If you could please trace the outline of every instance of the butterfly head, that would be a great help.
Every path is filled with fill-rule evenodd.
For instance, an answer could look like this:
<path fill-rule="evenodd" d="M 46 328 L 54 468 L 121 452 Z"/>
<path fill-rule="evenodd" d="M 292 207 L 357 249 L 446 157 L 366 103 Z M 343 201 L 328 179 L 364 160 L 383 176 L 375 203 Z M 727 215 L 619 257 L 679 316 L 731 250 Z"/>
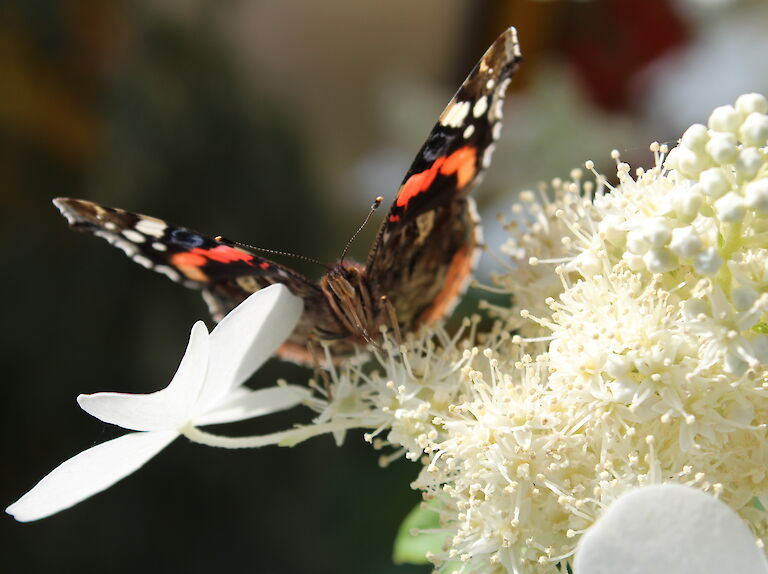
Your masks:
<path fill-rule="evenodd" d="M 347 260 L 342 260 L 331 267 L 321 280 L 320 285 L 332 311 L 339 322 L 347 333 L 365 343 L 372 343 L 378 324 L 377 314 L 369 283 L 365 274 L 365 269 L 363 265 Z"/>

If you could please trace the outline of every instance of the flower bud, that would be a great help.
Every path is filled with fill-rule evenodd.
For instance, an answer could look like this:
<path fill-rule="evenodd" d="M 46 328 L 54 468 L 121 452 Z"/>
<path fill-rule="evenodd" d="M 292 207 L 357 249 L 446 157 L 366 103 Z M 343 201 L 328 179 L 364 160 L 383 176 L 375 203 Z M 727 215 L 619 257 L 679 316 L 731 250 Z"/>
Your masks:
<path fill-rule="evenodd" d="M 714 205 L 715 211 L 719 219 L 724 222 L 731 223 L 741 222 L 746 214 L 747 207 L 743 197 L 736 192 L 731 191 L 716 201 Z"/>
<path fill-rule="evenodd" d="M 768 115 L 754 112 L 749 115 L 742 124 L 739 131 L 740 139 L 745 145 L 758 147 L 763 146 L 768 142 Z"/>
<path fill-rule="evenodd" d="M 701 173 L 699 179 L 700 190 L 712 199 L 717 199 L 726 193 L 732 187 L 722 169 L 718 167 L 706 170 Z"/>
<path fill-rule="evenodd" d="M 678 265 L 678 258 L 672 251 L 666 248 L 655 248 L 647 251 L 643 256 L 643 260 L 648 270 L 653 273 L 662 273 L 672 271 Z"/>
<path fill-rule="evenodd" d="M 737 143 L 735 135 L 731 133 L 726 133 L 716 132 L 711 135 L 710 141 L 706 144 L 705 149 L 715 162 L 719 164 L 728 164 L 732 163 L 736 160 L 738 153 Z"/>
<path fill-rule="evenodd" d="M 710 129 L 719 132 L 728 132 L 735 133 L 738 129 L 741 122 L 741 116 L 732 105 L 725 105 L 717 108 L 713 111 L 709 118 L 708 125 Z"/>
<path fill-rule="evenodd" d="M 746 116 L 754 112 L 764 114 L 768 114 L 768 101 L 763 95 L 756 93 L 740 95 L 735 102 L 735 109 L 744 116 Z"/>
<path fill-rule="evenodd" d="M 658 217 L 649 221 L 645 226 L 643 232 L 644 239 L 649 243 L 651 247 L 662 247 L 668 244 L 672 236 L 672 228 L 668 220 L 662 217 Z"/>
<path fill-rule="evenodd" d="M 681 145 L 692 150 L 699 152 L 703 151 L 706 144 L 709 140 L 709 135 L 706 127 L 701 124 L 694 124 L 685 131 L 681 138 Z"/>
<path fill-rule="evenodd" d="M 768 179 L 762 179 L 749 183 L 745 188 L 745 202 L 748 208 L 753 209 L 762 214 L 768 214 Z"/>
<path fill-rule="evenodd" d="M 756 148 L 752 147 L 741 149 L 735 164 L 737 175 L 741 180 L 751 180 L 756 176 L 761 166 L 765 165 L 762 153 Z"/>
<path fill-rule="evenodd" d="M 678 255 L 682 257 L 689 258 L 695 256 L 703 247 L 702 241 L 695 229 L 691 226 L 687 226 L 673 229 L 672 238 L 670 245 L 670 249 Z"/>

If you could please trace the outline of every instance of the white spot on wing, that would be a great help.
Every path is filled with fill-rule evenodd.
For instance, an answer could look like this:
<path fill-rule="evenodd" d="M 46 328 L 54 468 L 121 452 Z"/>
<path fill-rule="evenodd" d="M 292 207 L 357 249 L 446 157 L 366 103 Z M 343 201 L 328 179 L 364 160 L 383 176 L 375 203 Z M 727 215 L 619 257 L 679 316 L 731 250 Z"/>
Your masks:
<path fill-rule="evenodd" d="M 503 99 L 511 80 L 507 77 L 499 86 L 494 94 L 493 105 L 490 116 L 491 120 L 500 120 L 503 116 Z"/>
<path fill-rule="evenodd" d="M 482 244 L 483 240 L 483 236 L 481 224 L 481 219 L 477 207 L 477 205 L 473 198 L 467 196 L 467 210 L 470 220 L 475 227 L 474 232 L 474 239 L 477 244 Z"/>
<path fill-rule="evenodd" d="M 104 228 L 111 231 L 115 231 L 119 228 L 118 227 L 114 222 L 108 221 L 104 223 Z"/>
<path fill-rule="evenodd" d="M 463 133 L 463 139 L 467 139 L 471 137 L 475 130 L 475 128 L 473 124 L 469 124 Z"/>
<path fill-rule="evenodd" d="M 511 78 L 506 78 L 499 86 L 496 93 L 499 98 L 503 98 L 505 95 L 508 88 L 511 82 Z"/>
<path fill-rule="evenodd" d="M 494 141 L 499 139 L 499 138 L 501 134 L 501 129 L 502 125 L 499 121 L 493 125 L 492 130 L 492 137 Z"/>
<path fill-rule="evenodd" d="M 153 270 L 160 273 L 165 275 L 172 280 L 177 282 L 181 280 L 181 276 L 176 270 L 171 267 L 164 265 L 156 265 Z"/>
<path fill-rule="evenodd" d="M 483 167 L 488 168 L 491 162 L 492 156 L 495 150 L 495 144 L 490 144 L 485 150 L 483 155 L 482 162 Z"/>
<path fill-rule="evenodd" d="M 163 223 L 159 221 L 148 219 L 140 219 L 135 225 L 136 230 L 142 233 L 156 238 L 160 238 L 162 237 L 167 226 Z"/>
<path fill-rule="evenodd" d="M 472 113 L 475 118 L 479 118 L 485 114 L 488 108 L 488 100 L 486 96 L 483 96 L 476 101 L 473 107 Z"/>
<path fill-rule="evenodd" d="M 492 112 L 489 117 L 494 121 L 498 121 L 503 118 L 503 99 L 498 99 L 494 101 Z"/>
<path fill-rule="evenodd" d="M 120 236 L 104 231 L 99 230 L 94 232 L 94 235 L 102 238 L 112 245 L 121 250 L 128 256 L 131 257 L 137 253 L 138 249 L 135 244 L 120 238 Z"/>
<path fill-rule="evenodd" d="M 488 90 L 492 90 L 495 84 L 495 80 L 494 78 L 490 78 L 486 83 L 486 89 Z"/>
<path fill-rule="evenodd" d="M 440 124 L 447 127 L 457 128 L 462 126 L 470 110 L 470 104 L 467 100 L 462 102 L 457 102 L 450 104 L 448 108 L 442 113 L 440 120 Z"/>
<path fill-rule="evenodd" d="M 145 268 L 150 269 L 153 267 L 153 263 L 150 259 L 145 256 L 140 254 L 137 254 L 132 257 L 133 262 L 134 261 Z"/>
<path fill-rule="evenodd" d="M 121 232 L 123 236 L 127 238 L 131 242 L 139 244 L 145 242 L 145 236 L 138 232 L 132 229 L 126 229 Z"/>
<path fill-rule="evenodd" d="M 151 246 L 157 251 L 163 252 L 167 250 L 167 246 L 165 244 L 158 242 L 153 242 Z"/>

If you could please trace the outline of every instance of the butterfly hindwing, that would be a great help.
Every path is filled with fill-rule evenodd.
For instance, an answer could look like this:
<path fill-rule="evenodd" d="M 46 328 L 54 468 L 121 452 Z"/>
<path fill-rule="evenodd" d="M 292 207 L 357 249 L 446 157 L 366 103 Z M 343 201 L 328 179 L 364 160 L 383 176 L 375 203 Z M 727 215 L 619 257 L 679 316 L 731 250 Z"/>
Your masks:
<path fill-rule="evenodd" d="M 491 45 L 444 110 L 403 180 L 391 209 L 380 229 L 366 265 L 368 278 L 381 295 L 386 295 L 394 305 L 400 327 L 410 330 L 443 316 L 450 310 L 464 289 L 476 261 L 481 240 L 479 223 L 473 201 L 466 195 L 477 185 L 490 161 L 501 128 L 502 106 L 507 87 L 521 59 L 515 30 L 511 27 Z"/>

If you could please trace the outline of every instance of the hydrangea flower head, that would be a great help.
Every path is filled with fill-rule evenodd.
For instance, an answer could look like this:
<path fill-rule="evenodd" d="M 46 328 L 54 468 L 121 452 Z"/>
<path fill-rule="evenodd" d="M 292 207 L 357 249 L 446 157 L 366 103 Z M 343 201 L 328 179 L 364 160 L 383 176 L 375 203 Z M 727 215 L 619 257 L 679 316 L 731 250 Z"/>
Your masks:
<path fill-rule="evenodd" d="M 611 188 L 599 174 L 594 187 L 577 171 L 570 182 L 556 181 L 553 198 L 526 192 L 513 210 L 509 240 L 501 250 L 510 257 L 509 271 L 496 274 L 497 287 L 513 295 L 512 305 L 485 305 L 499 321 L 489 333 L 479 334 L 471 320 L 455 338 L 439 330 L 379 352 L 380 370 L 370 374 L 354 368 L 333 376 L 347 397 L 345 419 L 355 418 L 376 430 L 369 435 L 376 446 L 390 445 L 424 467 L 414 484 L 438 511 L 446 543 L 429 557 L 448 571 L 474 572 L 555 573 L 572 561 L 577 543 L 613 501 L 639 486 L 673 483 L 690 486 L 717 497 L 739 514 L 762 545 L 768 537 L 768 445 L 765 422 L 768 418 L 768 160 L 768 101 L 753 93 L 713 112 L 708 125 L 692 126 L 673 150 L 653 144 L 654 167 L 633 173 L 616 152 L 618 184 Z M 331 419 L 339 415 L 339 395 L 332 393 L 312 405 Z"/>

